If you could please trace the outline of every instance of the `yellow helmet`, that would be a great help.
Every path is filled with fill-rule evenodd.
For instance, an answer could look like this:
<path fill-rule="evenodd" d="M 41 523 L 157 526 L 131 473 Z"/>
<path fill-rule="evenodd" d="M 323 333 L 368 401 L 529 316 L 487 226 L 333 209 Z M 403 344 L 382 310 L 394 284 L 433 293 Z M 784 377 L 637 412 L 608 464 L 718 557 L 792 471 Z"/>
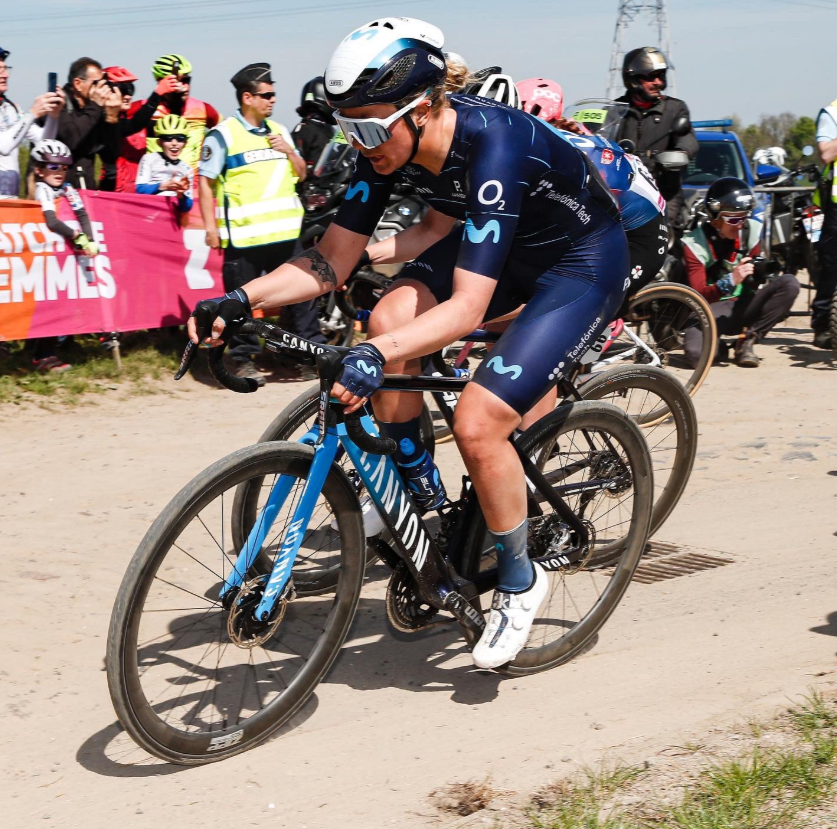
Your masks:
<path fill-rule="evenodd" d="M 188 122 L 184 117 L 174 114 L 168 114 L 163 116 L 155 122 L 154 127 L 155 136 L 159 138 L 161 137 L 175 135 L 188 135 L 189 126 Z"/>
<path fill-rule="evenodd" d="M 158 80 L 170 75 L 182 76 L 192 73 L 192 65 L 184 56 L 177 54 L 168 54 L 158 58 L 154 63 L 152 69 L 154 78 Z"/>

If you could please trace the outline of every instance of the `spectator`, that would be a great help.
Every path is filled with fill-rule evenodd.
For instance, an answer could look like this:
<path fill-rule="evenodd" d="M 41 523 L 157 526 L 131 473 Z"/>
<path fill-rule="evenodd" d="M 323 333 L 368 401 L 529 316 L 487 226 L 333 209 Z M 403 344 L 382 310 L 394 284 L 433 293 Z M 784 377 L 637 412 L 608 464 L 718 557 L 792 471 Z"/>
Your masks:
<path fill-rule="evenodd" d="M 830 350 L 834 346 L 829 329 L 829 311 L 837 284 L 837 181 L 835 177 L 835 162 L 837 158 L 837 99 L 820 111 L 817 121 L 816 136 L 818 151 L 825 165 L 819 190 L 815 194 L 815 202 L 823 209 L 823 225 L 816 251 L 820 266 L 820 274 L 812 307 L 811 326 L 814 333 L 814 345 Z"/>
<path fill-rule="evenodd" d="M 774 326 L 788 317 L 800 289 L 799 283 L 793 275 L 784 274 L 760 286 L 755 278 L 753 258 L 759 255 L 762 224 L 751 217 L 756 196 L 745 182 L 735 177 L 717 179 L 707 192 L 704 208 L 710 219 L 683 235 L 684 261 L 688 283 L 710 302 L 720 336 L 739 335 L 735 348 L 735 362 L 742 367 L 758 367 L 759 361 L 752 347 L 767 335 Z M 702 346 L 702 336 L 698 327 L 685 330 L 684 352 L 692 365 L 697 365 Z"/>
<path fill-rule="evenodd" d="M 136 184 L 136 193 L 155 194 L 177 198 L 177 209 L 183 212 L 190 211 L 193 203 L 191 196 L 193 173 L 191 167 L 180 158 L 187 141 L 188 122 L 181 116 L 167 115 L 155 122 L 155 135 L 162 149 L 160 153 L 146 153 L 140 161 Z"/>
<path fill-rule="evenodd" d="M 691 158 L 697 153 L 698 145 L 691 125 L 688 107 L 682 100 L 663 95 L 666 84 L 667 63 L 664 54 L 654 47 L 643 47 L 628 52 L 623 63 L 622 75 L 626 88 L 626 94 L 616 100 L 631 105 L 619 130 L 618 140 L 629 139 L 635 144 L 635 154 L 641 157 L 650 169 L 660 191 L 667 203 L 667 218 L 670 226 L 678 230 L 682 230 L 684 198 L 681 185 L 683 171 L 667 169 L 652 160 L 659 151 L 682 150 Z"/>
<path fill-rule="evenodd" d="M 306 177 L 306 163 L 293 149 L 291 136 L 285 127 L 268 119 L 273 110 L 275 95 L 269 63 L 250 64 L 231 78 L 241 108 L 206 135 L 199 172 L 199 200 L 209 248 L 224 250 L 223 281 L 225 291 L 231 291 L 276 268 L 290 258 L 301 229 L 303 209 L 295 191 L 295 184 Z M 228 352 L 238 376 L 252 378 L 261 385 L 265 382 L 251 360 L 261 349 L 257 338 L 236 336 L 231 339 Z M 318 326 L 315 301 L 289 307 L 292 325 L 300 336 L 324 342 Z M 217 227 L 214 197 L 218 200 Z"/>
<path fill-rule="evenodd" d="M 128 162 L 123 156 L 123 152 L 130 154 L 132 149 L 126 138 L 146 128 L 151 121 L 163 95 L 174 90 L 177 85 L 177 79 L 170 75 L 159 81 L 155 90 L 143 104 L 130 113 L 137 77 L 126 68 L 111 65 L 103 70 L 108 79 L 122 94 L 122 102 L 119 120 L 120 143 L 118 157 L 109 154 L 103 165 L 100 189 L 121 192 L 134 192 L 137 164 Z"/>
<path fill-rule="evenodd" d="M 153 74 L 158 83 L 155 93 L 159 95 L 160 99 L 152 116 L 153 120 L 172 114 L 184 116 L 189 126 L 187 131 L 188 141 L 181 158 L 197 173 L 203 140 L 207 131 L 217 125 L 221 119 L 219 114 L 211 105 L 190 96 L 192 65 L 183 55 L 169 54 L 157 59 L 152 68 Z M 142 130 L 127 138 L 121 155 L 125 160 L 125 175 L 133 180 L 136 176 L 136 168 L 144 152 L 158 152 L 160 148 L 152 132 Z M 130 119 L 139 109 L 151 103 L 150 98 L 133 103 L 127 115 Z"/>
<path fill-rule="evenodd" d="M 301 105 L 295 110 L 302 120 L 294 129 L 292 135 L 298 153 L 305 160 L 309 174 L 317 162 L 323 150 L 331 140 L 335 132 L 335 122 L 332 115 L 333 110 L 326 101 L 324 87 L 324 78 L 319 76 L 306 83 L 302 90 Z"/>
<path fill-rule="evenodd" d="M 74 161 L 68 147 L 60 141 L 52 139 L 42 139 L 34 145 L 31 155 L 36 180 L 35 195 L 41 206 L 47 227 L 54 233 L 64 238 L 71 246 L 73 251 L 87 257 L 95 257 L 98 253 L 98 246 L 93 239 L 92 228 L 82 200 L 76 189 L 66 181 L 68 169 Z M 33 365 L 40 370 L 53 372 L 68 370 L 71 366 L 56 356 L 57 337 L 35 339 Z M 63 197 L 67 200 L 79 224 L 79 229 L 73 228 L 57 218 L 57 204 Z M 92 278 L 87 262 L 83 262 L 90 282 Z"/>
<path fill-rule="evenodd" d="M 121 94 L 107 83 L 101 65 L 90 57 L 82 57 L 73 62 L 70 68 L 67 84 L 64 89 L 68 101 L 59 118 L 58 137 L 70 150 L 73 156 L 73 167 L 68 171 L 67 179 L 77 189 L 95 189 L 95 156 L 101 153 L 114 155 L 118 146 L 118 122 L 122 99 Z"/>
<path fill-rule="evenodd" d="M 25 139 L 34 142 L 42 138 L 54 138 L 57 132 L 59 114 L 64 102 L 64 92 L 59 89 L 54 93 L 47 93 L 36 97 L 28 113 L 24 113 L 7 97 L 9 76 L 11 67 L 6 64 L 10 51 L 0 48 L 0 197 L 18 197 L 20 190 L 19 146 Z M 51 116 L 46 121 L 44 126 L 38 125 L 37 120 L 47 115 Z"/>

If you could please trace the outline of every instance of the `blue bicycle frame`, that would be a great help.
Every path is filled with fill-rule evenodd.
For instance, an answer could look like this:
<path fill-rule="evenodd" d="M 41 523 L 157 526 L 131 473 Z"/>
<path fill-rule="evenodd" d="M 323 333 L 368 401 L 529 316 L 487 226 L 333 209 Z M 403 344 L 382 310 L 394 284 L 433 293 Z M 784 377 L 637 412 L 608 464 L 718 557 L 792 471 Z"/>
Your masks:
<path fill-rule="evenodd" d="M 347 434 L 344 422 L 328 426 L 321 441 L 319 427 L 313 428 L 298 441 L 314 447 L 314 457 L 302 493 L 289 524 L 259 605 L 254 612 L 255 619 L 269 620 L 278 600 L 284 597 L 295 561 L 323 486 L 341 445 L 343 446 L 393 536 L 393 540 L 414 576 L 424 599 L 439 607 L 449 604 L 448 595 L 455 589 L 440 565 L 442 559 L 421 516 L 416 509 L 391 458 L 386 455 L 372 455 L 360 449 Z M 296 480 L 294 476 L 282 475 L 274 485 L 221 590 L 221 597 L 240 587 L 263 545 Z M 360 423 L 369 434 L 378 435 L 372 418 L 364 414 Z"/>

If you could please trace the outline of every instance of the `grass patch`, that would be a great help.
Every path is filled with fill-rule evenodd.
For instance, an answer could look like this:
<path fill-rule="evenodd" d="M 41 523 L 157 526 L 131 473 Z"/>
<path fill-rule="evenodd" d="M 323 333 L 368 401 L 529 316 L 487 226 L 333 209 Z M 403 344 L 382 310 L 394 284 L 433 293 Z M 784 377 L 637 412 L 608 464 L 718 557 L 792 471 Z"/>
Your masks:
<path fill-rule="evenodd" d="M 186 335 L 179 336 L 162 331 L 129 333 L 121 339 L 122 369 L 121 373 L 110 352 L 103 351 L 97 337 L 81 335 L 58 346 L 58 354 L 72 365 L 72 369 L 60 373 L 39 371 L 32 366 L 32 352 L 25 342 L 0 343 L 0 404 L 30 402 L 76 404 L 86 395 L 106 392 L 116 383 L 127 383 L 135 393 L 152 393 L 156 391 L 156 382 L 166 376 L 172 376 L 178 365 Z"/>
<path fill-rule="evenodd" d="M 467 816 L 486 808 L 499 793 L 492 785 L 491 781 L 487 778 L 481 781 L 472 780 L 462 783 L 454 783 L 431 793 L 430 798 L 432 803 L 440 810 L 446 812 L 463 816 Z"/>
<path fill-rule="evenodd" d="M 753 739 L 781 736 L 781 746 L 752 745 L 743 755 L 684 772 L 669 789 L 678 793 L 675 803 L 665 798 L 663 781 L 653 779 L 656 773 L 635 767 L 621 767 L 602 773 L 585 772 L 579 779 L 558 782 L 534 795 L 524 824 L 535 829 L 803 829 L 836 825 L 834 807 L 837 784 L 837 707 L 814 692 L 801 703 L 792 707 L 778 724 L 766 724 L 757 729 L 749 728 Z"/>

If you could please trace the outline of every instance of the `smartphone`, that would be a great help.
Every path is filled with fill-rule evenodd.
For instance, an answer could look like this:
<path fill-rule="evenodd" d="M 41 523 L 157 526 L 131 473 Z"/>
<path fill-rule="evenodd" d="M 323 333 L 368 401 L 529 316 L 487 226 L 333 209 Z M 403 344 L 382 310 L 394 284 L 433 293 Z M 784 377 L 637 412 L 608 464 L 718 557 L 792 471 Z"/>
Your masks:
<path fill-rule="evenodd" d="M 172 74 L 177 78 L 180 74 L 180 69 L 181 65 L 179 60 L 175 60 L 172 65 Z"/>
<path fill-rule="evenodd" d="M 48 72 L 47 93 L 55 93 L 57 90 L 57 72 Z"/>

